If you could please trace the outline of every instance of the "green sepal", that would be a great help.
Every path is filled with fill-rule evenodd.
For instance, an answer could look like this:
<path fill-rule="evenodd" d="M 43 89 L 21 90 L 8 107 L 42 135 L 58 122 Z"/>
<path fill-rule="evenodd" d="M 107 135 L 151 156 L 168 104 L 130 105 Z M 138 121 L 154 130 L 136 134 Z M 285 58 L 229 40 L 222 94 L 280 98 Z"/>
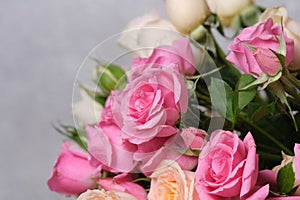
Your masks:
<path fill-rule="evenodd" d="M 293 190 L 293 186 L 295 181 L 295 174 L 293 169 L 292 162 L 290 162 L 279 170 L 277 175 L 277 179 L 276 180 L 279 191 L 282 194 L 287 194 L 291 191 Z"/>

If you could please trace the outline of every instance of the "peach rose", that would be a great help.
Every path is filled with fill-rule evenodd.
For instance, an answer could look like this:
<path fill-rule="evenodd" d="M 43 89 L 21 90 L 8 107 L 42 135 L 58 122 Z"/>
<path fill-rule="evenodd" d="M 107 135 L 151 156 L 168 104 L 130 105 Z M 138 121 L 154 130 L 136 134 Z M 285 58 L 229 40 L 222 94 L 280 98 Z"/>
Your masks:
<path fill-rule="evenodd" d="M 261 15 L 259 20 L 260 22 L 265 21 L 270 18 L 272 18 L 274 23 L 274 25 L 280 26 L 281 24 L 281 18 L 283 18 L 283 23 L 284 29 L 288 37 L 294 40 L 295 51 L 295 55 L 299 55 L 300 53 L 300 23 L 288 17 L 288 13 L 285 7 L 274 7 L 273 8 L 269 8 L 265 10 L 265 12 Z M 296 70 L 300 69 L 300 58 L 299 56 L 295 56 L 292 62 L 288 67 L 292 70 Z"/>
<path fill-rule="evenodd" d="M 182 170 L 179 165 L 175 161 L 169 160 L 163 160 L 150 177 L 152 177 L 150 190 L 148 196 L 148 200 L 197 200 L 198 197 L 194 188 L 194 178 L 195 174 L 194 172 Z"/>
<path fill-rule="evenodd" d="M 77 199 L 78 200 L 138 200 L 135 197 L 127 193 L 116 191 L 108 191 L 100 190 L 94 189 L 96 190 L 88 190 L 80 195 Z"/>

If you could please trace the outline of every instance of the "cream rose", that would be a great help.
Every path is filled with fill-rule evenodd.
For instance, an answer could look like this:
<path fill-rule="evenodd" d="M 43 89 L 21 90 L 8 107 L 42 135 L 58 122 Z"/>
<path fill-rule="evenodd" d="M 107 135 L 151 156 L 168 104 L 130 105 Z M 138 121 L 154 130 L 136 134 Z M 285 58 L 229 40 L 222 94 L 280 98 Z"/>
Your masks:
<path fill-rule="evenodd" d="M 133 19 L 122 32 L 117 42 L 122 46 L 131 51 L 137 56 L 144 57 L 148 57 L 152 52 L 155 47 L 163 45 L 171 45 L 172 41 L 177 39 L 181 37 L 181 35 L 172 24 L 172 23 L 168 21 L 161 18 L 157 12 L 153 11 L 148 13 L 143 16 Z"/>
<path fill-rule="evenodd" d="M 138 200 L 135 197 L 127 193 L 116 191 L 110 191 L 98 190 L 94 189 L 96 190 L 88 190 L 80 195 L 77 199 L 78 200 Z"/>
<path fill-rule="evenodd" d="M 288 17 L 288 13 L 285 7 L 275 7 L 274 8 L 270 8 L 266 9 L 264 13 L 261 16 L 259 20 L 261 22 L 267 20 L 268 18 L 272 18 L 275 25 L 281 26 L 281 18 L 283 18 L 283 23 L 284 29 L 288 37 L 294 40 L 295 55 L 299 55 L 300 53 L 300 23 Z M 296 70 L 300 69 L 300 58 L 299 56 L 295 56 L 292 62 L 288 67 L 292 70 Z"/>
<path fill-rule="evenodd" d="M 152 177 L 150 190 L 148 196 L 148 200 L 197 200 L 198 196 L 194 189 L 194 172 L 182 170 L 179 165 L 175 161 L 169 160 L 163 160 L 150 177 Z"/>
<path fill-rule="evenodd" d="M 228 26 L 230 25 L 234 17 L 240 14 L 240 13 L 244 8 L 253 4 L 253 0 L 210 0 L 206 0 L 210 10 L 212 11 L 210 12 L 216 13 L 220 19 L 223 25 Z"/>
<path fill-rule="evenodd" d="M 189 1 L 183 0 L 165 0 L 166 9 L 169 17 L 172 23 L 177 29 L 179 31 L 185 34 L 189 33 L 191 31 L 197 27 L 199 25 L 201 25 L 210 13 L 209 9 L 205 0 L 187 0 Z"/>

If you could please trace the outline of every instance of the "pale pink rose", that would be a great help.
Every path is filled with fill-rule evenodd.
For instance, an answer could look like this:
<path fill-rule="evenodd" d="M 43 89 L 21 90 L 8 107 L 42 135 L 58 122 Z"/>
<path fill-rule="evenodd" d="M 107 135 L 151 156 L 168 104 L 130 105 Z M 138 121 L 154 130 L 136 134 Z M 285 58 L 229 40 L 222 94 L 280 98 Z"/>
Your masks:
<path fill-rule="evenodd" d="M 182 130 L 181 135 L 187 147 L 188 147 L 193 150 L 201 150 L 204 144 L 205 140 L 206 132 L 202 130 L 197 129 L 193 127 L 189 127 Z"/>
<path fill-rule="evenodd" d="M 248 133 L 243 141 L 239 139 L 238 135 L 229 131 L 217 130 L 212 133 L 210 140 L 201 151 L 198 162 L 198 167 L 196 171 L 196 187 L 200 199 L 210 200 L 217 200 L 235 198 L 242 199 L 247 196 L 254 188 L 258 174 L 258 156 L 256 153 L 256 146 L 251 133 Z"/>
<path fill-rule="evenodd" d="M 288 37 L 294 40 L 295 51 L 295 55 L 300 55 L 300 22 L 296 21 L 289 17 L 286 8 L 282 7 L 274 7 L 272 8 L 267 8 L 264 12 L 260 17 L 259 21 L 265 21 L 271 17 L 273 20 L 274 24 L 281 26 L 281 22 Z M 300 56 L 295 56 L 293 60 L 289 66 L 288 67 L 289 69 L 296 70 L 300 68 Z"/>
<path fill-rule="evenodd" d="M 97 181 L 100 176 L 101 166 L 95 167 L 91 166 L 89 162 L 90 157 L 88 153 L 84 151 L 74 144 L 70 142 L 64 142 L 62 145 L 62 150 L 55 164 L 52 172 L 51 177 L 48 181 L 48 185 L 51 190 L 69 196 L 82 193 L 88 189 L 92 189 L 97 187 Z"/>
<path fill-rule="evenodd" d="M 194 56 L 188 38 L 181 38 L 173 41 L 172 46 L 160 46 L 154 49 L 153 53 L 149 57 L 145 58 L 138 57 L 133 60 L 132 67 L 132 71 L 130 77 L 131 80 L 133 80 L 141 75 L 146 70 L 149 68 L 168 68 L 172 71 L 173 70 L 179 70 L 180 73 L 190 76 L 195 73 L 195 65 Z"/>
<path fill-rule="evenodd" d="M 87 126 L 86 130 L 88 137 L 88 150 L 91 155 L 97 160 L 104 165 L 103 167 L 107 170 L 114 172 L 128 172 L 132 171 L 135 167 L 137 163 L 133 160 L 133 156 L 137 149 L 136 145 L 132 144 L 127 141 L 122 139 L 120 129 L 114 124 L 109 124 L 101 123 L 96 126 Z"/>
<path fill-rule="evenodd" d="M 110 178 L 105 178 L 99 179 L 98 183 L 104 190 L 108 191 L 113 190 L 118 191 L 125 192 L 134 196 L 139 200 L 146 200 L 147 194 L 144 188 L 138 184 L 137 183 L 133 183 L 132 180 L 131 176 L 128 174 L 120 174 Z"/>
<path fill-rule="evenodd" d="M 78 200 L 138 200 L 137 198 L 127 193 L 118 191 L 110 191 L 98 190 L 94 189 L 96 190 L 88 190 L 80 195 L 77 199 Z"/>
<path fill-rule="evenodd" d="M 160 164 L 155 170 L 151 176 L 151 183 L 150 190 L 148 195 L 148 199 L 151 200 L 197 200 L 198 198 L 194 186 L 194 180 L 195 172 L 182 170 L 180 166 L 176 162 L 172 160 L 163 160 Z"/>
<path fill-rule="evenodd" d="M 168 137 L 177 133 L 177 129 L 175 125 L 181 114 L 186 112 L 188 102 L 187 89 L 182 76 L 175 70 L 163 68 L 146 69 L 142 75 L 130 82 L 123 91 L 113 91 L 111 94 L 111 107 L 113 118 L 116 124 L 121 130 L 121 135 L 122 139 L 126 139 L 133 144 L 141 144 L 149 141 L 157 137 Z"/>
<path fill-rule="evenodd" d="M 257 25 L 246 28 L 239 34 L 229 46 L 230 53 L 226 58 L 235 65 L 246 74 L 256 74 L 261 75 L 265 70 L 268 74 L 270 71 L 273 75 L 273 72 L 278 70 L 277 63 L 274 70 L 269 69 L 265 69 L 269 62 L 268 58 L 265 62 L 261 59 L 259 64 L 254 55 L 253 48 L 260 48 L 271 49 L 276 52 L 279 52 L 279 41 L 281 30 L 281 26 L 274 26 L 272 19 L 270 19 Z M 285 32 L 284 36 L 286 43 L 286 66 L 290 64 L 294 57 L 294 44 L 293 40 L 287 37 Z M 274 59 L 272 57 L 272 63 Z"/>
<path fill-rule="evenodd" d="M 188 148 L 179 133 L 175 135 L 164 139 L 160 138 L 156 138 L 144 144 L 138 145 L 138 150 L 136 153 L 134 159 L 140 162 L 139 168 L 141 172 L 148 176 L 158 167 L 162 160 L 171 160 L 175 161 L 179 164 L 182 169 L 187 170 L 192 170 L 197 164 L 198 160 L 198 156 L 188 156 L 183 154 L 188 150 Z"/>

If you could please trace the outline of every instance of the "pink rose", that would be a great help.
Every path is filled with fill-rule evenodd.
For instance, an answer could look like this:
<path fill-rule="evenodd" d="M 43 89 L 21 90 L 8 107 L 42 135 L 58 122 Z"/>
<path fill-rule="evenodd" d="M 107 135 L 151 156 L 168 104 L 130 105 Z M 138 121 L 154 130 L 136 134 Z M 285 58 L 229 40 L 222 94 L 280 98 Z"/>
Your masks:
<path fill-rule="evenodd" d="M 180 117 L 180 113 L 186 112 L 188 102 L 187 89 L 182 76 L 175 70 L 155 68 L 154 69 L 150 68 L 143 73 L 142 75 L 130 82 L 123 91 L 115 91 L 111 93 L 111 107 L 113 118 L 116 124 L 121 130 L 121 137 L 134 144 L 141 144 L 149 141 L 157 137 L 168 137 L 177 133 L 177 129 L 174 125 Z"/>
<path fill-rule="evenodd" d="M 161 46 L 154 49 L 152 53 L 149 58 L 144 58 L 138 57 L 133 60 L 132 69 L 131 80 L 132 80 L 140 76 L 146 69 L 151 68 L 168 68 L 172 70 L 174 69 L 179 70 L 179 72 L 186 75 L 191 76 L 195 73 L 195 63 L 193 53 L 188 38 L 181 38 L 173 41 L 172 46 Z"/>
<path fill-rule="evenodd" d="M 76 194 L 80 194 L 88 189 L 92 189 L 97 187 L 97 180 L 100 176 L 101 166 L 95 167 L 91 166 L 89 162 L 90 157 L 88 153 L 84 151 L 74 144 L 70 142 L 64 142 L 62 145 L 62 151 L 59 156 L 54 166 L 53 173 L 52 171 L 51 177 L 48 181 L 48 185 L 51 190 L 69 196 Z"/>
<path fill-rule="evenodd" d="M 188 147 L 193 150 L 201 150 L 202 146 L 203 147 L 205 140 L 206 132 L 202 130 L 197 129 L 193 127 L 189 127 L 182 130 L 181 136 L 183 139 L 187 147 Z"/>
<path fill-rule="evenodd" d="M 150 190 L 148 196 L 148 200 L 165 200 L 170 199 L 191 200 L 197 200 L 198 198 L 194 186 L 194 180 L 195 172 L 182 170 L 180 166 L 176 162 L 172 160 L 163 160 L 160 164 L 155 170 L 151 176 L 151 183 Z"/>
<path fill-rule="evenodd" d="M 278 64 L 275 64 L 274 69 L 267 65 L 274 63 L 274 56 L 269 57 L 271 52 L 268 52 L 266 57 L 266 50 L 261 51 L 259 48 L 267 49 L 271 49 L 277 53 L 279 49 L 279 41 L 281 30 L 281 26 L 273 26 L 273 21 L 270 19 L 257 25 L 246 28 L 239 34 L 229 46 L 229 50 L 232 50 L 227 57 L 227 60 L 231 62 L 238 67 L 242 71 L 247 74 L 261 75 L 263 73 L 270 75 L 274 75 L 274 73 L 278 72 Z M 284 32 L 284 36 L 286 44 L 286 66 L 290 64 L 294 57 L 294 44 L 293 40 L 287 37 Z M 255 54 L 252 50 L 253 48 L 258 49 L 255 57 L 254 54 Z M 261 53 L 264 53 L 264 55 L 257 55 Z"/>
<path fill-rule="evenodd" d="M 132 171 L 135 167 L 137 163 L 133 160 L 133 156 L 137 149 L 136 145 L 130 143 L 126 140 L 122 139 L 120 129 L 114 124 L 101 123 L 96 126 L 87 126 L 86 130 L 88 137 L 88 150 L 91 155 L 97 160 L 104 165 L 103 167 L 107 170 L 114 172 L 128 172 Z"/>
<path fill-rule="evenodd" d="M 258 156 L 256 153 L 256 146 L 251 133 L 248 133 L 243 142 L 239 139 L 238 135 L 229 131 L 217 130 L 212 133 L 210 140 L 205 146 L 200 154 L 198 162 L 198 167 L 196 171 L 196 187 L 200 199 L 210 200 L 229 199 L 234 197 L 242 199 L 249 195 L 249 194 L 254 188 L 258 174 Z"/>
<path fill-rule="evenodd" d="M 100 190 L 94 189 L 96 190 L 88 190 L 80 195 L 77 199 L 78 200 L 138 200 L 138 199 L 131 195 L 127 193 L 118 191 L 108 191 Z"/>
<path fill-rule="evenodd" d="M 295 55 L 300 55 L 300 22 L 293 19 L 288 16 L 288 12 L 286 8 L 282 7 L 274 7 L 272 8 L 267 8 L 264 12 L 260 17 L 259 21 L 265 21 L 271 17 L 273 20 L 274 24 L 278 25 L 279 26 L 283 25 L 285 31 L 288 37 L 294 40 Z M 293 60 L 288 67 L 289 69 L 294 70 L 299 70 L 300 66 L 300 56 L 295 56 Z"/>
<path fill-rule="evenodd" d="M 99 179 L 98 183 L 101 187 L 107 191 L 112 190 L 118 191 L 125 192 L 134 196 L 139 200 L 146 200 L 146 198 L 147 194 L 144 188 L 138 184 L 132 182 L 131 178 L 129 174 L 119 174 L 112 178 L 105 178 Z"/>

